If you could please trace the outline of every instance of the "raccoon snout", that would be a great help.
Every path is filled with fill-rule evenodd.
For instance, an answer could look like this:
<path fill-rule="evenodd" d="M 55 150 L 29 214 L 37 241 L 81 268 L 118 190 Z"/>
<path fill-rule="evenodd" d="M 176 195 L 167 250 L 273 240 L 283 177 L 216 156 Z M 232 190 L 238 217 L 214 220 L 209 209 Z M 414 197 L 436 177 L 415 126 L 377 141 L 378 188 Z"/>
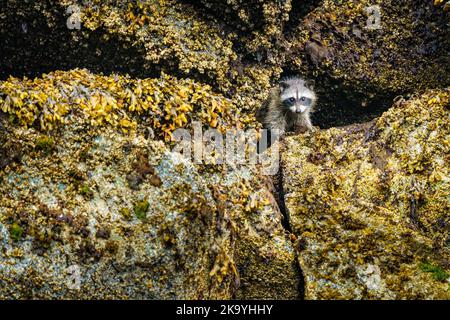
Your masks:
<path fill-rule="evenodd" d="M 295 112 L 298 113 L 302 113 L 306 111 L 306 107 L 302 106 L 296 106 L 296 108 Z"/>

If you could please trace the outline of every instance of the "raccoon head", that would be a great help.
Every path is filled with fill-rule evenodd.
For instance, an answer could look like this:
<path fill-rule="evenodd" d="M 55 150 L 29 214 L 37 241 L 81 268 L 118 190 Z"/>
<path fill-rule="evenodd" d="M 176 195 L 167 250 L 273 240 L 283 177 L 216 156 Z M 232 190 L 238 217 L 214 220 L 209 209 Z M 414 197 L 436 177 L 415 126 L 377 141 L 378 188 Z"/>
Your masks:
<path fill-rule="evenodd" d="M 303 113 L 311 111 L 314 105 L 316 100 L 316 96 L 314 92 L 314 81 L 305 81 L 299 78 L 291 78 L 280 81 L 280 97 L 283 107 L 294 113 Z"/>

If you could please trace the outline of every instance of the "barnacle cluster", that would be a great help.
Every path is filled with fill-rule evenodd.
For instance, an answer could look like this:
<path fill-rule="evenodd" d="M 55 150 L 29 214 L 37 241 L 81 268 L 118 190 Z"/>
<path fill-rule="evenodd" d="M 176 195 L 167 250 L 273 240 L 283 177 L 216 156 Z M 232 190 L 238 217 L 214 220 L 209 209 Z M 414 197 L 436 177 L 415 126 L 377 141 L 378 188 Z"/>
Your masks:
<path fill-rule="evenodd" d="M 144 46 L 146 50 L 146 59 L 156 64 L 163 63 L 172 63 L 177 60 L 179 69 L 187 73 L 192 69 L 202 74 L 222 72 L 236 56 L 232 50 L 232 43 L 233 35 L 224 35 L 216 26 L 191 18 L 196 15 L 194 11 L 188 7 L 181 6 L 179 2 L 170 0 L 134 1 L 108 1 L 90 0 L 85 3 L 81 10 L 81 19 L 83 26 L 91 30 L 96 30 L 104 27 L 108 33 L 133 38 L 138 43 Z"/>
<path fill-rule="evenodd" d="M 142 121 L 156 132 L 154 134 L 169 140 L 174 129 L 186 127 L 192 121 L 197 120 L 206 126 L 221 129 L 237 124 L 239 112 L 230 100 L 213 93 L 210 86 L 200 84 L 188 79 L 180 80 L 164 74 L 158 79 L 133 79 L 128 76 L 114 75 L 110 76 L 94 75 L 83 69 L 77 69 L 68 72 L 58 71 L 47 74 L 41 78 L 29 79 L 20 79 L 11 77 L 6 81 L 0 81 L 0 110 L 14 116 L 20 124 L 25 126 L 38 125 L 40 129 L 47 131 L 53 129 L 59 124 L 68 122 L 77 115 L 82 114 L 81 118 L 95 126 L 107 124 L 119 128 L 125 132 L 136 129 L 138 121 Z"/>
<path fill-rule="evenodd" d="M 284 190 L 294 232 L 301 241 L 300 262 L 304 273 L 308 275 L 306 286 L 307 298 L 346 298 L 350 297 L 381 298 L 449 298 L 448 286 L 442 276 L 432 276 L 422 273 L 424 260 L 432 263 L 436 268 L 425 268 L 431 273 L 438 269 L 440 275 L 447 274 L 450 269 L 448 262 L 450 257 L 448 226 L 450 222 L 450 205 L 448 201 L 450 186 L 449 154 L 450 148 L 449 142 L 450 128 L 448 124 L 450 97 L 450 89 L 427 91 L 408 100 L 399 97 L 393 107 L 373 122 L 326 130 L 320 132 L 287 139 L 287 151 L 283 156 Z"/>
<path fill-rule="evenodd" d="M 272 48 L 283 36 L 283 32 L 285 25 L 289 20 L 292 7 L 292 0 L 278 1 L 271 0 L 267 1 L 262 1 L 254 0 L 250 1 L 232 0 L 226 2 L 218 0 L 201 0 L 202 8 L 206 8 L 210 12 L 216 17 L 221 19 L 240 32 L 239 34 L 241 41 L 248 51 L 254 54 L 260 54 L 265 50 Z"/>

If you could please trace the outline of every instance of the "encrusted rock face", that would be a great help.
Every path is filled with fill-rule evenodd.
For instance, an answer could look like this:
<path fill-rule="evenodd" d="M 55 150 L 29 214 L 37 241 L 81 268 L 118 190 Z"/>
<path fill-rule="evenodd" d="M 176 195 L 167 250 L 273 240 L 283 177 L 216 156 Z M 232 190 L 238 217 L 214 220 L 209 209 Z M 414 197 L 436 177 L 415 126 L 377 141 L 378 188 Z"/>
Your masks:
<path fill-rule="evenodd" d="M 140 78 L 157 77 L 161 72 L 182 77 L 189 77 L 201 82 L 210 84 L 216 92 L 220 92 L 233 99 L 243 112 L 243 117 L 255 111 L 265 97 L 271 78 L 278 77 L 281 71 L 279 66 L 267 66 L 249 62 L 243 63 L 233 47 L 237 38 L 236 32 L 224 30 L 217 22 L 202 18 L 192 4 L 171 0 L 131 1 L 66 0 L 39 1 L 31 6 L 21 1 L 9 1 L 0 10 L 0 33 L 6 48 L 6 54 L 0 58 L 1 75 L 5 79 L 9 74 L 37 76 L 42 72 L 48 72 L 60 69 L 87 68 L 94 72 L 125 72 Z"/>
<path fill-rule="evenodd" d="M 132 78 L 96 76 L 82 69 L 68 72 L 55 72 L 35 81 L 12 79 L 0 83 L 3 112 L 0 118 L 0 176 L 1 190 L 0 215 L 0 298 L 84 298 L 206 299 L 298 297 L 298 279 L 294 251 L 289 237 L 281 225 L 281 216 L 256 166 L 228 167 L 194 164 L 177 152 L 173 152 L 159 139 L 154 141 L 147 130 L 153 126 L 157 139 L 163 132 L 144 119 L 158 120 L 158 115 L 149 113 L 165 110 L 160 119 L 162 124 L 173 116 L 187 113 L 189 118 L 207 114 L 198 110 L 205 103 L 216 103 L 215 110 L 220 113 L 224 99 L 210 94 L 206 87 L 168 77 L 138 81 Z M 174 102 L 187 110 L 175 109 Z"/>
<path fill-rule="evenodd" d="M 448 200 L 450 187 L 449 154 L 449 116 L 450 90 L 435 90 L 406 101 L 401 99 L 378 119 L 366 124 L 359 124 L 288 138 L 286 152 L 283 156 L 283 171 L 286 205 L 290 215 L 293 231 L 298 238 L 299 261 L 305 278 L 306 299 L 347 299 L 351 298 L 388 299 L 450 299 L 448 287 L 450 253 L 449 249 L 450 209 Z"/>
<path fill-rule="evenodd" d="M 282 1 L 274 0 L 265 1 L 253 0 L 249 1 L 243 0 L 219 1 L 221 0 L 202 0 L 200 1 L 207 10 L 213 13 L 215 17 L 222 20 L 237 31 L 241 31 L 241 40 L 248 52 L 255 53 L 264 51 L 278 45 L 276 43 L 282 39 L 285 26 L 288 22 L 292 6 L 292 0 L 286 0 Z"/>
<path fill-rule="evenodd" d="M 238 239 L 236 243 L 236 262 L 240 278 L 240 284 L 236 299 L 298 299 L 302 297 L 301 276 L 296 259 L 297 255 L 291 242 L 289 233 L 282 227 L 282 215 L 271 192 L 273 192 L 270 178 L 265 177 L 260 180 L 262 191 L 266 193 L 266 198 L 272 205 L 270 210 L 261 211 L 258 215 L 245 213 L 236 215 L 238 230 Z"/>
<path fill-rule="evenodd" d="M 317 114 L 317 118 L 335 123 L 351 123 L 351 119 L 360 120 L 365 113 L 368 117 L 381 108 L 387 109 L 391 104 L 394 97 L 401 94 L 417 92 L 421 90 L 450 86 L 450 62 L 448 54 L 450 43 L 448 20 L 449 15 L 433 4 L 434 0 L 396 0 L 380 1 L 364 0 L 342 1 L 326 0 L 299 21 L 297 26 L 291 31 L 287 38 L 292 47 L 286 61 L 286 67 L 291 71 L 316 77 L 321 110 L 325 111 Z"/>
<path fill-rule="evenodd" d="M 291 0 L 282 1 L 272 0 L 266 1 L 252 0 L 248 1 L 238 0 L 225 1 L 213 0 L 200 0 L 206 8 L 235 27 L 243 31 L 249 31 L 256 30 L 263 31 L 267 35 L 280 34 L 283 28 L 284 22 L 288 21 L 291 8 Z"/>

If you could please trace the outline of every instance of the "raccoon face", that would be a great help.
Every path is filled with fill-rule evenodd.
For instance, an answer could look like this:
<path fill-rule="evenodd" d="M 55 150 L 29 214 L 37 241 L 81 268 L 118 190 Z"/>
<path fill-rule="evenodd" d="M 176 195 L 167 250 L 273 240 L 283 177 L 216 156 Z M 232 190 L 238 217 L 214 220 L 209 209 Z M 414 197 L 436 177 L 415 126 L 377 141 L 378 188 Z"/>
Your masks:
<path fill-rule="evenodd" d="M 316 100 L 316 96 L 314 92 L 314 80 L 308 80 L 306 81 L 298 77 L 284 78 L 280 83 L 280 98 L 284 107 L 293 113 L 303 113 L 311 111 L 314 105 Z"/>
<path fill-rule="evenodd" d="M 300 97 L 297 93 L 295 96 L 285 97 L 282 101 L 283 105 L 291 111 L 291 112 L 296 113 L 303 113 L 311 108 L 313 103 L 313 98 L 309 97 L 305 94 L 301 96 Z"/>

